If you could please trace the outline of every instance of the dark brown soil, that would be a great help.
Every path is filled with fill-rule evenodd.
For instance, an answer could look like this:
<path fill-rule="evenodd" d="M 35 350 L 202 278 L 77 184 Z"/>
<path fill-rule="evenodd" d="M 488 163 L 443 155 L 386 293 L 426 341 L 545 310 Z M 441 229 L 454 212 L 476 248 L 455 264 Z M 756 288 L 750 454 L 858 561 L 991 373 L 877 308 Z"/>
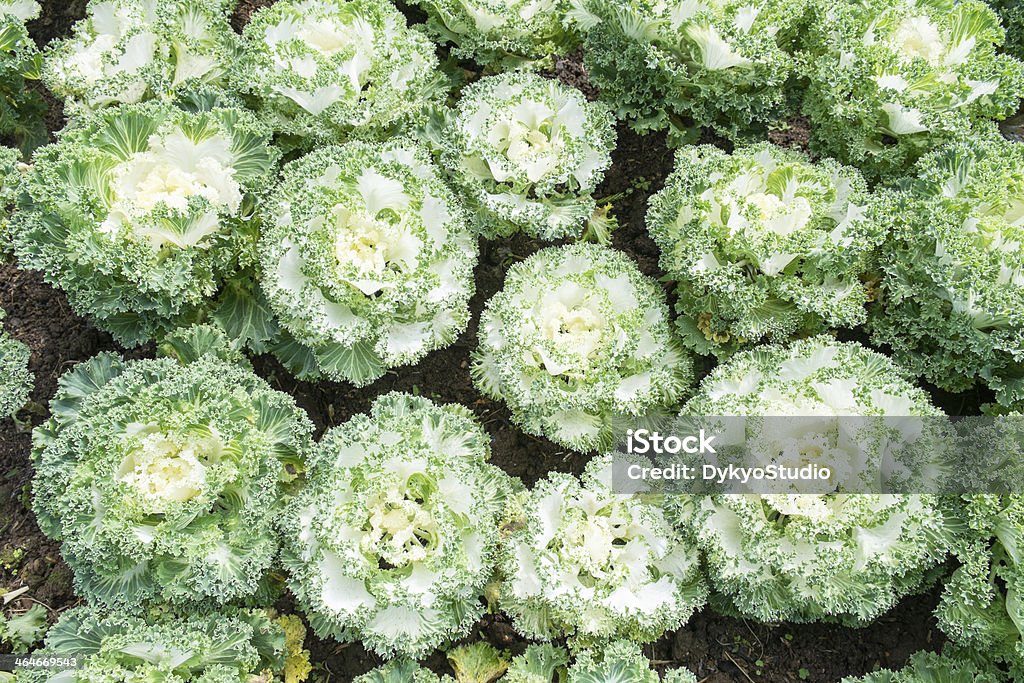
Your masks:
<path fill-rule="evenodd" d="M 907 600 L 873 625 L 860 630 L 831 625 L 761 625 L 704 611 L 679 631 L 645 648 L 652 658 L 663 665 L 686 665 L 707 683 L 775 683 L 805 681 L 832 683 L 846 675 L 861 674 L 882 666 L 899 667 L 916 649 L 937 649 L 943 642 L 930 615 L 938 596 L 934 591 Z M 368 408 L 376 396 L 394 390 L 414 392 L 445 402 L 457 402 L 472 408 L 492 436 L 493 462 L 530 485 L 551 471 L 581 472 L 587 457 L 567 452 L 547 441 L 526 435 L 512 425 L 505 407 L 481 397 L 472 385 L 468 368 L 475 341 L 476 320 L 485 301 L 500 287 L 508 265 L 545 245 L 522 237 L 483 245 L 469 330 L 451 347 L 435 353 L 416 366 L 394 370 L 367 389 L 356 389 L 342 383 L 296 381 L 270 357 L 257 358 L 256 370 L 274 386 L 293 395 L 315 422 L 319 433 Z M 10 419 L 0 422 L 0 591 L 27 586 L 29 591 L 5 609 L 20 610 L 37 600 L 56 613 L 76 604 L 69 571 L 60 558 L 58 545 L 41 535 L 27 506 L 32 471 L 29 459 L 30 433 Z M 37 381 L 31 400 L 44 406 L 54 392 L 57 378 L 73 364 L 103 350 L 117 350 L 111 339 L 71 312 L 62 294 L 43 283 L 37 274 L 22 271 L 12 264 L 0 264 L 0 304 L 7 312 L 6 330 L 32 347 L 31 366 Z M 600 196 L 625 195 L 614 202 L 614 212 L 622 226 L 614 235 L 614 246 L 631 255 L 645 273 L 658 278 L 657 249 L 642 227 L 647 197 L 661 186 L 673 162 L 662 135 L 640 137 L 620 126 L 618 147 Z M 378 663 L 358 645 L 319 640 L 311 635 L 307 642 L 315 662 L 314 680 L 344 683 Z M 43 18 L 32 24 L 38 41 L 67 33 L 72 19 L 81 15 L 81 3 L 48 3 Z M 520 652 L 525 645 L 502 616 L 494 615 L 481 620 L 477 633 L 499 647 Z M 568 83 L 589 87 L 578 58 L 557 61 L 554 74 Z M 775 142 L 798 147 L 806 146 L 807 122 L 795 121 Z M 266 0 L 242 0 L 232 20 L 239 29 L 254 9 L 270 2 Z M 18 418 L 32 426 L 45 419 L 45 409 L 22 411 Z M 428 664 L 444 671 L 444 655 L 434 655 Z M 130 355 L 143 357 L 151 351 L 143 348 Z"/>

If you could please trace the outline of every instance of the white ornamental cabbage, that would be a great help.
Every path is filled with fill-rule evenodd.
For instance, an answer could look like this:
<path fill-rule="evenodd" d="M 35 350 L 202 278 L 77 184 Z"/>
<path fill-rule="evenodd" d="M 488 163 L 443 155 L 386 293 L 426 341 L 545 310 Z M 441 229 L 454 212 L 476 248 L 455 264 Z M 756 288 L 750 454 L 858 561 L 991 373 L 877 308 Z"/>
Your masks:
<path fill-rule="evenodd" d="M 224 85 L 239 56 L 239 41 L 227 19 L 225 2 L 204 2 L 200 0 L 91 0 L 87 7 L 87 17 L 74 24 L 71 36 L 53 41 L 45 50 L 42 77 L 47 86 L 74 112 L 164 97 L 183 86 L 197 84 Z"/>
<path fill-rule="evenodd" d="M 507 653 L 499 652 L 485 642 L 481 641 L 453 649 L 447 653 L 449 663 L 455 674 L 454 678 L 447 675 L 438 676 L 428 669 L 409 659 L 399 658 L 355 679 L 353 683 L 550 683 L 554 681 L 567 683 L 697 683 L 696 677 L 684 668 L 668 670 L 662 678 L 651 668 L 652 664 L 643 653 L 639 645 L 629 641 L 615 641 L 599 649 L 579 651 L 571 664 L 569 654 L 564 648 L 545 643 L 528 645 L 523 654 L 510 658 Z"/>
<path fill-rule="evenodd" d="M 569 474 L 555 473 L 509 502 L 502 538 L 502 581 L 500 607 L 511 616 L 519 633 L 545 640 L 567 636 L 582 645 L 621 638 L 647 643 L 684 624 L 704 603 L 707 595 L 696 547 L 675 531 L 659 502 L 619 493 L 612 489 L 612 455 L 593 458 L 580 480 Z"/>
<path fill-rule="evenodd" d="M 693 380 L 693 361 L 682 349 L 673 330 L 664 293 L 657 283 L 644 275 L 624 253 L 590 243 L 546 248 L 510 268 L 503 288 L 487 304 L 480 318 L 479 347 L 474 354 L 472 369 L 475 385 L 485 394 L 508 405 L 514 422 L 528 432 L 582 452 L 609 448 L 616 430 L 634 418 L 672 410 Z"/>
<path fill-rule="evenodd" d="M 1003 140 L 973 141 L 948 146 L 922 158 L 915 169 L 915 179 L 898 192 L 884 195 L 880 215 L 892 230 L 882 249 L 881 265 L 883 276 L 878 304 L 872 308 L 870 324 L 874 342 L 891 347 L 895 361 L 947 391 L 961 392 L 980 381 L 992 388 L 1003 405 L 1024 404 L 1024 145 Z"/>
<path fill-rule="evenodd" d="M 943 649 L 943 654 L 938 654 L 928 651 L 921 651 L 911 655 L 906 666 L 896 671 L 885 669 L 878 670 L 861 677 L 847 677 L 842 679 L 841 683 L 944 683 L 948 682 L 965 683 L 999 683 L 1004 680 L 1002 672 L 979 665 L 971 658 L 974 653 L 964 657 L 948 656 Z"/>
<path fill-rule="evenodd" d="M 56 142 L 38 151 L 21 185 L 19 207 L 8 226 L 21 266 L 42 271 L 45 279 L 66 293 L 70 304 L 79 314 L 88 315 L 124 345 L 138 345 L 177 326 L 216 317 L 235 338 L 245 341 L 267 334 L 258 309 L 242 304 L 253 299 L 252 267 L 259 227 L 254 217 L 256 199 L 273 177 L 280 151 L 270 146 L 270 132 L 257 118 L 211 91 L 203 91 L 178 104 L 157 101 L 108 108 L 83 117 Z"/>
<path fill-rule="evenodd" d="M 270 389 L 210 327 L 200 327 L 168 342 L 164 350 L 172 357 L 127 361 L 106 352 L 76 366 L 59 380 L 58 392 L 50 404 L 52 418 L 33 431 L 33 506 L 42 532 L 62 542 L 61 553 L 74 573 L 76 591 L 88 601 L 124 611 L 149 603 L 171 603 L 192 608 L 247 600 L 266 587 L 265 578 L 278 554 L 279 542 L 273 525 L 282 512 L 293 471 L 301 468 L 309 445 L 312 424 L 289 395 Z"/>
<path fill-rule="evenodd" d="M 508 68 L 519 67 L 550 56 L 567 52 L 579 42 L 577 36 L 564 27 L 563 18 L 569 7 L 567 0 L 412 0 L 428 14 L 427 28 L 438 41 L 453 44 L 452 53 L 456 57 L 474 60 L 477 64 L 494 68 Z"/>
<path fill-rule="evenodd" d="M 731 138 L 763 137 L 770 125 L 785 119 L 790 108 L 784 88 L 795 67 L 790 51 L 805 22 L 808 0 L 571 0 L 575 8 L 568 17 L 585 30 L 584 59 L 590 79 L 621 120 L 626 120 L 640 133 L 668 128 L 670 138 L 693 141 L 705 126 Z"/>
<path fill-rule="evenodd" d="M 677 321 L 685 343 L 699 352 L 723 356 L 759 341 L 785 341 L 794 336 L 809 336 L 837 327 L 852 327 L 866 323 L 869 292 L 866 280 L 885 232 L 871 214 L 872 202 L 865 182 L 857 171 L 827 159 L 815 164 L 800 153 L 761 143 L 729 154 L 711 146 L 687 147 L 678 152 L 675 169 L 664 189 L 652 198 L 646 224 L 661 252 L 661 266 L 678 284 Z"/>
<path fill-rule="evenodd" d="M 452 343 L 467 325 L 477 247 L 466 210 L 441 179 L 428 154 L 408 139 L 385 143 L 353 141 L 343 146 L 325 147 L 285 166 L 280 184 L 266 204 L 264 233 L 260 245 L 264 292 L 289 338 L 276 347 L 277 356 L 299 377 L 326 377 L 364 385 L 380 377 L 388 368 L 417 362 L 428 352 Z"/>
<path fill-rule="evenodd" d="M 946 532 L 936 496 L 863 493 L 781 493 L 719 494 L 693 499 L 694 509 L 683 515 L 685 525 L 696 538 L 705 557 L 712 586 L 726 600 L 726 609 L 761 621 L 838 619 L 853 624 L 865 624 L 893 606 L 899 598 L 920 587 L 946 554 Z M 738 353 L 704 379 L 696 396 L 683 407 L 683 416 L 782 416 L 821 418 L 819 427 L 790 434 L 784 441 L 804 459 L 827 458 L 830 463 L 850 448 L 867 447 L 846 431 L 851 423 L 840 420 L 857 416 L 934 418 L 941 415 L 921 390 L 913 386 L 888 358 L 853 343 L 840 343 L 828 337 L 814 337 L 785 347 L 769 346 Z"/>
<path fill-rule="evenodd" d="M 1021 594 L 1024 589 L 1024 558 L 1021 554 L 1021 542 L 1024 537 L 1024 497 L 1017 492 L 1003 495 L 989 494 L 966 495 L 951 502 L 950 509 L 958 524 L 959 533 L 954 552 L 959 564 L 945 585 L 936 613 L 939 625 L 951 641 L 951 651 L 982 662 L 994 669 L 1009 669 L 1012 681 L 1024 677 L 1024 629 L 1019 618 Z M 1021 427 L 1024 417 L 1019 414 L 1008 419 L 1016 421 L 1016 444 L 996 443 L 991 455 L 1020 458 L 1024 453 Z"/>
<path fill-rule="evenodd" d="M 546 240 L 578 235 L 597 205 L 592 195 L 610 165 L 615 139 L 613 117 L 603 104 L 588 102 L 580 91 L 531 73 L 509 73 L 485 78 L 465 88 L 441 140 L 441 159 L 453 182 L 462 189 L 479 215 L 481 232 L 487 237 L 508 236 L 518 231 Z"/>
<path fill-rule="evenodd" d="M 306 140 L 306 144 L 337 142 L 350 135 L 388 137 L 394 128 L 413 121 L 442 96 L 434 45 L 421 33 L 407 27 L 405 18 L 386 0 L 285 0 L 254 13 L 243 34 L 244 59 L 234 73 L 233 87 L 252 97 L 275 130 Z"/>
<path fill-rule="evenodd" d="M 917 158 L 947 141 L 976 138 L 987 133 L 989 119 L 1004 119 L 1016 112 L 1024 92 L 1024 62 L 996 51 L 1006 38 L 996 13 L 981 0 L 961 0 L 955 3 L 944 0 L 865 0 L 837 3 L 819 0 L 819 20 L 813 24 L 806 59 L 809 82 L 802 110 L 813 122 L 811 144 L 815 151 L 858 167 L 870 179 L 908 174 Z"/>
<path fill-rule="evenodd" d="M 282 526 L 285 537 L 284 561 L 291 573 L 290 585 L 317 635 L 345 640 L 361 639 L 366 647 L 382 655 L 423 656 L 449 640 L 466 636 L 481 613 L 484 589 L 494 569 L 498 529 L 502 507 L 514 484 L 509 477 L 486 461 L 490 453 L 489 438 L 467 409 L 457 406 L 439 406 L 426 399 L 392 392 L 375 400 L 370 415 L 361 414 L 327 433 L 311 458 L 307 486 L 292 502 Z"/>

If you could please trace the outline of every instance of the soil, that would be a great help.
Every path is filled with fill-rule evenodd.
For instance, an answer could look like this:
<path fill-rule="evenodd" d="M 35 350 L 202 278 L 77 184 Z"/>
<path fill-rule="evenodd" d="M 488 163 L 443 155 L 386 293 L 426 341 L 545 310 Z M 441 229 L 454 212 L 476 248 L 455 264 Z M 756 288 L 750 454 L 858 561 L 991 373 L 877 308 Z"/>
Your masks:
<path fill-rule="evenodd" d="M 9 614 L 39 602 L 51 610 L 51 619 L 79 602 L 73 591 L 71 573 L 60 558 L 59 545 L 40 534 L 30 510 L 30 428 L 43 422 L 59 376 L 75 363 L 104 350 L 120 350 L 110 338 L 71 310 L 62 294 L 44 283 L 37 273 L 19 270 L 15 263 L 0 263 L 0 306 L 8 312 L 5 329 L 31 347 L 36 384 L 31 400 L 37 405 L 18 414 L 20 422 L 0 420 L 0 591 L 27 586 L 29 590 L 5 608 Z M 777 683 L 803 681 L 833 683 L 848 675 L 859 675 L 880 667 L 899 668 L 918 649 L 939 649 L 943 641 L 931 615 L 939 595 L 935 589 L 909 598 L 870 626 L 859 630 L 828 624 L 766 625 L 719 615 L 707 610 L 696 615 L 685 627 L 646 647 L 646 653 L 661 665 L 686 665 L 707 683 Z M 504 406 L 481 397 L 472 384 L 469 372 L 470 353 L 476 344 L 476 323 L 484 303 L 499 289 L 509 264 L 526 257 L 546 244 L 521 237 L 483 245 L 469 329 L 451 347 L 434 353 L 415 366 L 396 369 L 364 390 L 333 382 L 306 383 L 295 380 L 271 356 L 254 359 L 257 372 L 273 386 L 294 396 L 321 432 L 368 408 L 376 396 L 394 390 L 419 393 L 443 402 L 456 402 L 471 407 L 492 437 L 493 462 L 530 485 L 551 471 L 581 472 L 587 458 L 518 431 Z M 624 195 L 613 203 L 621 226 L 612 237 L 614 246 L 632 256 L 644 273 L 659 278 L 658 251 L 643 227 L 647 197 L 661 187 L 674 159 L 662 135 L 639 137 L 622 125 L 613 165 L 598 196 Z M 306 644 L 313 654 L 314 680 L 345 683 L 379 663 L 359 645 L 322 640 L 310 634 Z M 30 25 L 38 43 L 68 33 L 72 20 L 82 14 L 82 3 L 45 2 L 44 16 Z M 497 646 L 519 653 L 527 644 L 501 615 L 489 615 L 478 624 L 475 634 Z M 555 76 L 593 95 L 577 55 L 555 62 Z M 808 122 L 796 119 L 775 135 L 779 144 L 806 149 Z M 238 30 L 266 0 L 242 0 L 231 21 Z M 981 398 L 935 395 L 942 405 L 974 407 Z M 427 662 L 438 671 L 446 671 L 443 655 L 437 654 Z M 151 355 L 152 349 L 144 347 L 127 354 L 135 358 Z M 291 601 L 286 597 L 277 607 L 287 609 Z"/>

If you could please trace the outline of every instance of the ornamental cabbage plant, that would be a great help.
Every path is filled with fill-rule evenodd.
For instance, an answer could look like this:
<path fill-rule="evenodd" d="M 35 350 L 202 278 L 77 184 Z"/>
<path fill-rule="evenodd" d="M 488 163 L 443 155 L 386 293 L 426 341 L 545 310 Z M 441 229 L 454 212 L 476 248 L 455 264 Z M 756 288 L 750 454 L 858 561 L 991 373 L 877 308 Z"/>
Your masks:
<path fill-rule="evenodd" d="M 353 683 L 550 683 L 555 680 L 561 683 L 696 683 L 696 678 L 690 671 L 681 668 L 668 671 L 661 677 L 651 669 L 651 663 L 643 654 L 639 645 L 629 641 L 614 641 L 598 650 L 583 650 L 578 652 L 573 663 L 565 649 L 547 643 L 528 645 L 524 653 L 509 660 L 504 653 L 499 652 L 485 642 L 479 642 L 456 648 L 448 653 L 448 659 L 455 676 L 440 676 L 408 659 L 396 659 L 356 679 Z"/>
<path fill-rule="evenodd" d="M 21 153 L 27 157 L 35 148 L 47 141 L 48 135 L 45 122 L 46 105 L 38 93 L 28 86 L 28 81 L 38 80 L 40 75 L 41 57 L 28 33 L 25 22 L 39 17 L 40 5 L 32 0 L 4 0 L 0 5 L 0 136 L 13 138 Z"/>
<path fill-rule="evenodd" d="M 517 630 L 528 637 L 546 640 L 566 636 L 582 646 L 618 638 L 647 642 L 681 626 L 704 604 L 707 595 L 696 547 L 675 532 L 658 501 L 616 493 L 612 488 L 612 455 L 604 455 L 591 460 L 581 478 L 553 472 L 533 488 L 510 501 L 503 530 L 501 568 L 503 576 L 499 606 L 511 616 Z"/>
<path fill-rule="evenodd" d="M 44 534 L 63 542 L 62 554 L 74 573 L 76 591 L 90 602 L 123 610 L 145 603 L 166 602 L 183 605 L 214 605 L 248 599 L 261 587 L 279 549 L 273 524 L 308 449 L 312 425 L 290 396 L 276 391 L 233 357 L 231 362 L 214 352 L 228 342 L 209 343 L 211 328 L 202 329 L 167 345 L 174 357 L 129 362 L 106 352 L 76 366 L 59 380 L 57 394 L 50 404 L 52 418 L 33 432 L 33 507 Z"/>
<path fill-rule="evenodd" d="M 523 66 L 550 56 L 567 52 L 578 44 L 578 36 L 564 26 L 563 18 L 569 6 L 565 0 L 413 0 L 428 14 L 427 29 L 439 42 L 452 44 L 452 55 L 462 59 L 470 59 L 481 65 L 499 69 Z"/>
<path fill-rule="evenodd" d="M 1004 679 L 997 672 L 978 667 L 967 659 L 960 659 L 925 651 L 921 651 L 912 655 L 906 667 L 897 671 L 884 669 L 859 677 L 849 677 L 842 679 L 842 683 L 998 683 Z"/>
<path fill-rule="evenodd" d="M 636 643 L 628 641 L 615 641 L 599 649 L 585 650 L 577 655 L 567 671 L 567 683 L 614 683 L 618 681 L 628 681 L 635 683 L 697 683 L 696 677 L 689 671 L 683 668 L 669 670 L 661 677 L 651 669 L 651 664 Z M 528 678 L 522 683 L 533 683 Z"/>
<path fill-rule="evenodd" d="M 1019 619 L 1021 592 L 1024 588 L 1024 559 L 1021 555 L 1021 541 L 1024 534 L 1024 497 L 1017 495 L 976 494 L 964 496 L 953 507 L 954 518 L 962 524 L 954 551 L 960 565 L 946 583 L 936 614 L 941 629 L 949 636 L 957 652 L 1009 670 L 1014 681 L 1024 675 L 1024 630 Z M 1024 453 L 1019 440 L 1015 449 L 1018 459 Z"/>
<path fill-rule="evenodd" d="M 762 137 L 769 125 L 785 119 L 789 108 L 784 88 L 794 68 L 790 47 L 810 4 L 804 0 L 712 0 L 706 3 L 683 0 L 574 0 L 575 10 L 569 15 L 586 33 L 584 57 L 590 79 L 617 114 L 639 132 L 667 129 L 674 139 L 692 140 L 703 126 L 731 138 Z"/>
<path fill-rule="evenodd" d="M 167 97 L 180 88 L 202 84 L 223 86 L 239 55 L 239 41 L 228 22 L 226 10 L 230 2 L 194 0 L 90 0 L 86 8 L 87 16 L 75 24 L 69 37 L 52 41 L 45 50 L 42 77 L 48 88 L 65 102 L 65 106 L 75 115 L 102 107 Z"/>
<path fill-rule="evenodd" d="M 30 352 L 28 347 L 0 329 L 0 419 L 13 416 L 27 401 L 33 385 L 33 376 L 28 367 Z M 0 322 L 5 318 L 5 312 L 0 308 Z"/>
<path fill-rule="evenodd" d="M 677 321 L 685 344 L 699 352 L 725 356 L 750 344 L 814 335 L 836 327 L 852 327 L 865 323 L 874 252 L 884 238 L 884 230 L 871 215 L 872 200 L 858 171 L 826 159 L 815 165 L 802 154 L 765 143 L 743 148 L 730 155 L 712 146 L 688 147 L 678 151 L 675 170 L 663 190 L 651 199 L 646 226 L 661 250 L 661 266 L 677 284 Z"/>
<path fill-rule="evenodd" d="M 833 618 L 851 624 L 864 624 L 891 608 L 900 598 L 921 586 L 931 570 L 943 560 L 948 539 L 936 496 L 862 493 L 779 493 L 719 494 L 694 498 L 692 515 L 682 516 L 703 552 L 712 586 L 726 600 L 725 609 L 763 621 L 809 621 Z M 922 417 L 941 415 L 921 390 L 913 386 L 889 359 L 854 343 L 841 343 L 824 336 L 795 342 L 791 347 L 769 346 L 738 353 L 704 379 L 696 396 L 683 407 L 682 415 L 727 416 L 816 416 L 822 418 L 819 430 L 797 425 L 778 450 L 807 463 L 819 459 L 838 463 L 848 449 L 868 446 L 844 435 L 843 416 Z"/>
<path fill-rule="evenodd" d="M 277 131 L 317 144 L 339 141 L 350 135 L 388 137 L 395 127 L 414 122 L 444 95 L 433 44 L 419 32 L 407 27 L 405 18 L 386 0 L 285 0 L 254 13 L 243 34 L 244 59 L 234 74 L 233 87 L 251 97 Z"/>
<path fill-rule="evenodd" d="M 979 137 L 986 119 L 1003 119 L 1016 112 L 1024 92 L 1024 62 L 996 51 L 1005 36 L 995 12 L 980 0 L 908 0 L 894 3 L 887 0 L 860 0 L 823 8 L 807 58 L 809 82 L 803 112 L 813 120 L 811 146 L 819 154 L 831 156 L 860 168 L 869 178 L 905 174 L 920 156 L 947 141 Z"/>
<path fill-rule="evenodd" d="M 481 233 L 488 237 L 509 236 L 519 231 L 547 240 L 579 235 L 597 206 L 592 195 L 610 165 L 615 136 L 612 114 L 601 104 L 588 102 L 580 91 L 531 73 L 511 73 L 485 78 L 465 88 L 440 140 L 442 162 L 454 183 L 463 191 L 480 218 Z"/>
<path fill-rule="evenodd" d="M 265 216 L 267 222 L 260 247 L 264 292 L 288 337 L 275 348 L 279 358 L 300 378 L 322 377 L 364 385 L 382 376 L 388 368 L 417 362 L 429 352 L 452 343 L 467 326 L 469 315 L 468 302 L 474 290 L 473 271 L 477 257 L 476 237 L 468 226 L 469 217 L 461 202 L 442 181 L 428 154 L 407 139 L 387 143 L 351 142 L 345 145 L 322 148 L 285 166 L 281 183 L 268 201 Z"/>
<path fill-rule="evenodd" d="M 257 194 L 265 189 L 274 175 L 279 152 L 269 145 L 271 132 L 251 115 L 213 92 L 195 92 L 179 105 L 157 102 L 112 107 L 83 117 L 54 144 L 39 150 L 21 186 L 20 208 L 8 225 L 21 266 L 42 271 L 45 281 L 63 290 L 77 313 L 88 316 L 125 346 L 138 345 L 179 325 L 216 318 L 241 341 L 268 335 L 260 306 L 253 304 L 251 272 L 259 230 L 254 215 Z"/>
<path fill-rule="evenodd" d="M 31 658 L 58 661 L 55 667 L 25 667 L 17 670 L 17 682 L 22 683 L 52 683 L 56 681 L 73 681 L 77 683 L 104 683 L 114 681 L 161 681 L 167 683 L 252 683 L 256 681 L 295 683 L 305 679 L 288 675 L 294 662 L 303 658 L 300 639 L 296 650 L 286 636 L 296 617 L 274 619 L 265 611 L 228 608 L 220 611 L 174 613 L 155 611 L 139 615 L 118 611 L 106 612 L 83 605 L 64 612 L 57 624 L 50 629 L 44 647 L 32 653 Z M 75 660 L 77 665 L 65 669 L 69 660 Z"/>
<path fill-rule="evenodd" d="M 478 345 L 471 368 L 475 385 L 485 395 L 508 404 L 514 422 L 530 434 L 544 436 L 561 445 L 584 452 L 610 448 L 616 429 L 638 417 L 670 411 L 694 380 L 693 363 L 676 338 L 662 289 L 621 252 L 591 243 L 545 248 L 510 268 L 503 288 L 487 304 L 481 316 Z"/>
<path fill-rule="evenodd" d="M 896 362 L 945 390 L 959 392 L 981 381 L 993 389 L 999 402 L 1008 405 L 1024 400 L 1024 170 L 1024 145 L 1000 140 L 955 144 L 922 158 L 915 171 L 916 178 L 901 191 L 887 196 L 881 213 L 891 226 L 891 235 L 881 251 L 882 279 L 879 301 L 872 309 L 870 325 L 875 343 L 889 345 Z"/>
<path fill-rule="evenodd" d="M 485 462 L 490 455 L 489 438 L 466 408 L 441 405 L 408 394 L 391 393 L 376 399 L 369 415 L 361 414 L 327 433 L 311 457 L 307 487 L 292 501 L 282 525 L 285 537 L 284 562 L 291 573 L 290 586 L 318 636 L 362 641 L 365 647 L 384 656 L 421 657 L 446 642 L 466 635 L 483 611 L 482 596 L 494 569 L 500 513 L 514 482 L 499 469 Z"/>

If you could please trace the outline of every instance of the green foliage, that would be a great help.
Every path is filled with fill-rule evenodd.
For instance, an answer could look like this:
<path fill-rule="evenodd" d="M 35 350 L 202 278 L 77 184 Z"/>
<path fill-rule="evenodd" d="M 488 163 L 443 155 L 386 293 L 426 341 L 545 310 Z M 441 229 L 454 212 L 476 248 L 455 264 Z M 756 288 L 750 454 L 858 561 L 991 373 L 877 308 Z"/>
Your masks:
<path fill-rule="evenodd" d="M 1024 7 L 1019 0 L 987 0 L 989 5 L 995 9 L 999 15 L 1003 26 L 1006 31 L 1006 41 L 1003 47 L 1004 51 L 1020 59 L 1024 59 Z"/>
<path fill-rule="evenodd" d="M 226 608 L 221 611 L 203 611 L 180 613 L 153 610 L 136 614 L 120 611 L 106 612 L 83 606 L 66 611 L 48 634 L 44 647 L 32 654 L 37 659 L 74 660 L 77 665 L 18 669 L 18 683 L 44 683 L 61 680 L 83 683 L 111 683 L 115 681 L 159 681 L 163 683 L 245 683 L 281 681 L 288 659 L 284 629 L 263 611 Z"/>
<path fill-rule="evenodd" d="M 0 643 L 7 643 L 14 654 L 25 654 L 45 635 L 48 624 L 47 620 L 48 614 L 47 609 L 38 603 L 34 603 L 28 610 L 21 614 L 12 615 L 6 618 L 0 613 Z"/>
<path fill-rule="evenodd" d="M 960 565 L 946 583 L 936 614 L 941 628 L 950 638 L 958 654 L 989 665 L 1002 665 L 1008 668 L 1015 680 L 1024 675 L 1024 630 L 1021 617 L 1021 591 L 1024 587 L 1024 559 L 1021 554 L 1024 537 L 1024 496 L 980 494 L 962 497 L 951 505 L 951 514 L 959 524 L 954 553 Z M 1021 457 L 1021 446 L 1019 441 L 1016 445 L 1017 457 Z"/>
<path fill-rule="evenodd" d="M 982 670 L 968 661 L 923 651 L 914 654 L 905 668 L 895 671 L 884 669 L 859 677 L 848 677 L 843 679 L 841 683 L 998 683 L 1003 679 L 999 674 Z"/>
<path fill-rule="evenodd" d="M 508 660 L 507 655 L 482 642 L 460 647 L 449 653 L 449 660 L 453 665 L 455 677 L 445 675 L 440 677 L 410 660 L 398 659 L 355 679 L 354 683 L 657 683 L 697 683 L 696 676 L 682 668 L 667 671 L 662 678 L 655 672 L 637 644 L 627 641 L 614 641 L 599 650 L 581 650 L 571 664 L 569 654 L 563 648 L 545 644 L 530 644 L 523 654 Z M 467 669 L 455 664 L 468 657 L 474 660 L 474 667 Z"/>
<path fill-rule="evenodd" d="M 795 337 L 806 337 L 838 327 L 853 327 L 865 323 L 869 273 L 873 270 L 875 251 L 885 236 L 882 228 L 871 214 L 872 202 L 859 172 L 826 159 L 814 165 L 804 155 L 763 143 L 738 150 L 731 155 L 711 146 L 683 148 L 677 155 L 675 172 L 667 179 L 665 188 L 651 199 L 646 226 L 661 250 L 661 266 L 677 284 L 677 321 L 684 343 L 696 351 L 723 356 L 760 341 L 784 342 Z"/>
<path fill-rule="evenodd" d="M 28 367 L 30 351 L 26 345 L 9 336 L 6 332 L 0 331 L 0 418 L 12 416 L 26 403 L 33 386 L 33 376 Z M 4 319 L 5 315 L 4 311 L 0 308 L 0 322 Z"/>
<path fill-rule="evenodd" d="M 259 591 L 279 548 L 273 524 L 279 518 L 293 471 L 302 467 L 313 426 L 291 397 L 273 390 L 249 369 L 207 352 L 184 364 L 171 358 L 126 361 L 106 352 L 76 366 L 60 379 L 57 393 L 50 405 L 52 418 L 33 432 L 33 508 L 44 533 L 63 542 L 62 554 L 73 571 L 77 591 L 89 601 L 124 609 L 148 602 L 165 602 L 194 606 L 245 600 Z"/>
<path fill-rule="evenodd" d="M 41 58 L 26 29 L 25 22 L 38 16 L 41 8 L 34 0 L 11 0 L 0 5 L 0 136 L 5 144 L 14 143 L 25 158 L 29 157 L 33 150 L 47 141 L 48 135 L 44 119 L 46 106 L 40 94 L 29 86 L 28 82 L 39 79 Z"/>

